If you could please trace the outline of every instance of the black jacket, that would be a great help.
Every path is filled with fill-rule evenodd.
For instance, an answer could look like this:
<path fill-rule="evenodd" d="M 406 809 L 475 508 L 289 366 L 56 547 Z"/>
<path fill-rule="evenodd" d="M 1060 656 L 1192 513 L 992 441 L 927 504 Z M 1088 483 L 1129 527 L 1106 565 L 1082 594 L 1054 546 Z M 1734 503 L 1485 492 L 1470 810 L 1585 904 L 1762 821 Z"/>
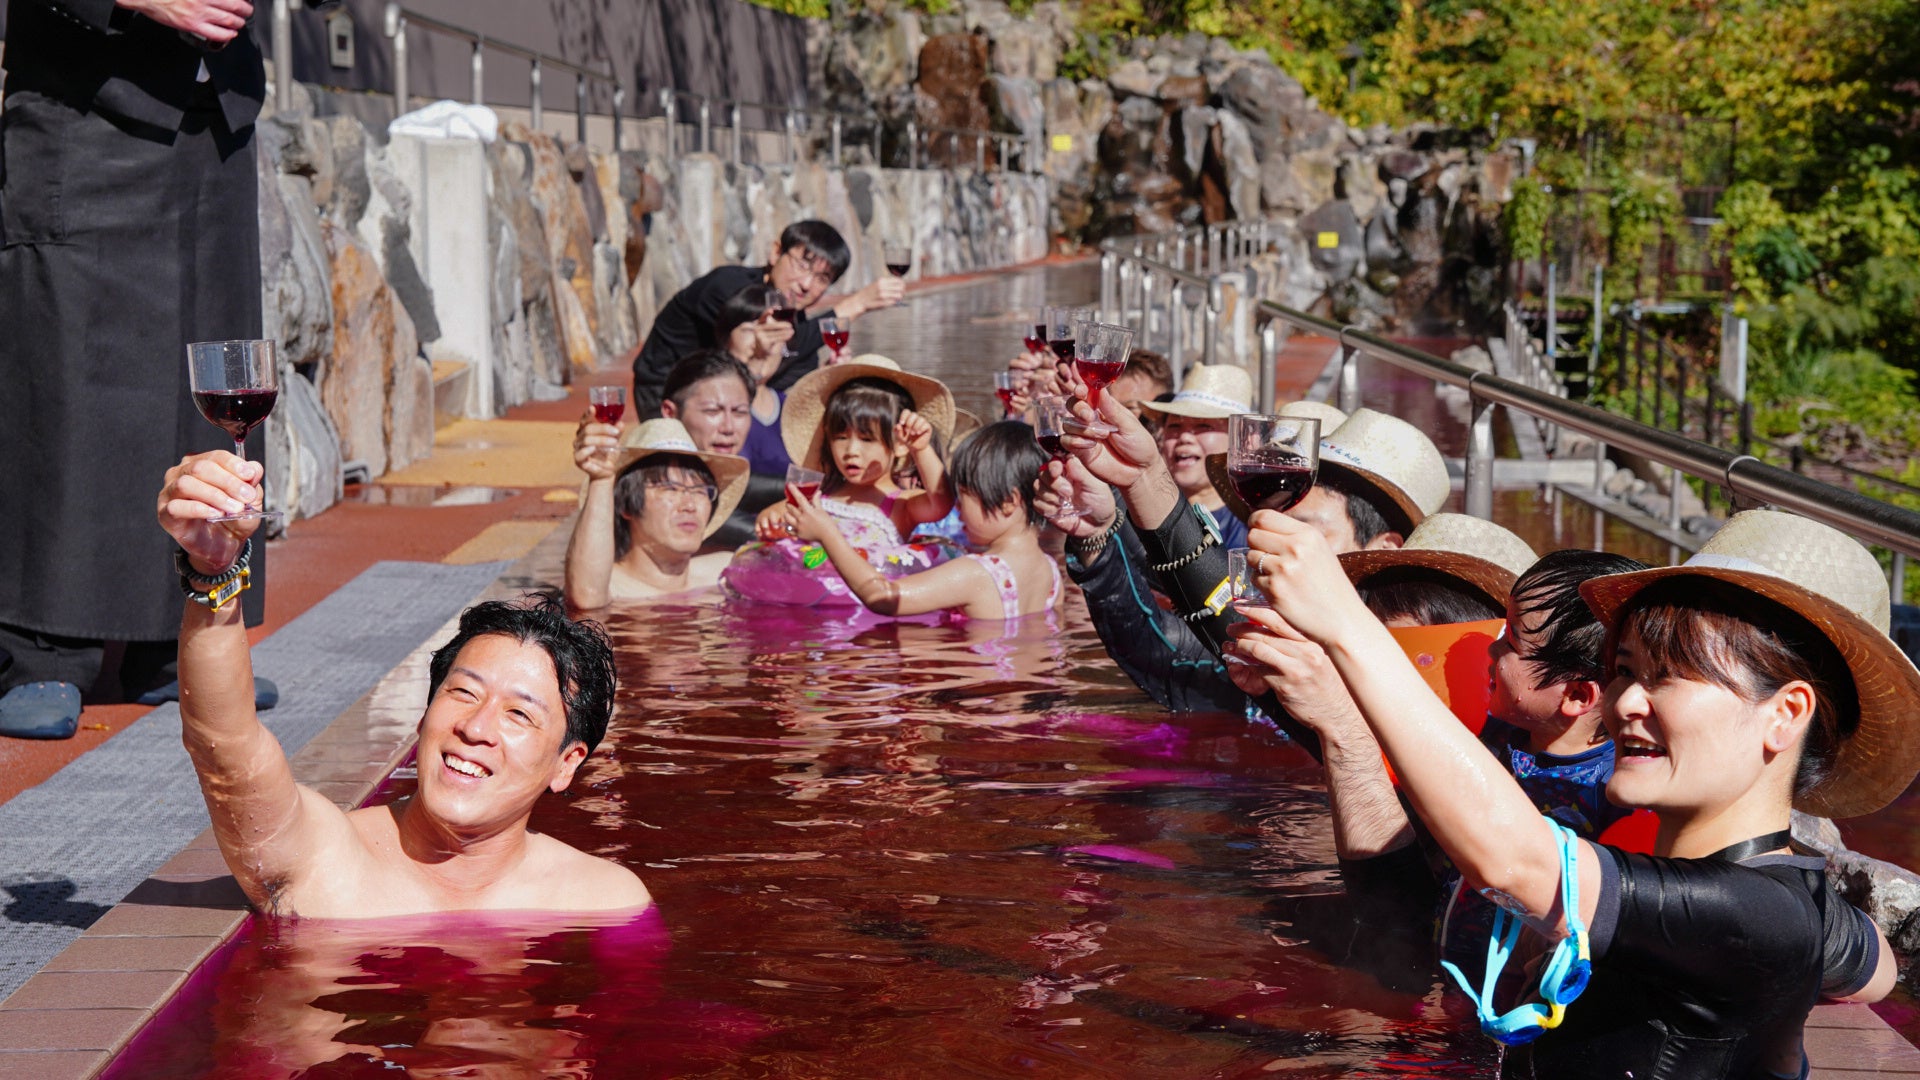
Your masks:
<path fill-rule="evenodd" d="M 727 266 L 716 267 L 675 294 L 660 311 L 633 365 L 633 398 L 636 417 L 643 419 L 659 416 L 664 384 L 674 365 L 685 356 L 700 349 L 718 347 L 714 332 L 715 321 L 725 303 L 748 285 L 768 281 L 769 267 Z M 834 313 L 829 311 L 800 323 L 787 347 L 792 354 L 767 382 L 773 389 L 784 392 L 818 365 L 817 352 L 824 344 L 818 320 Z"/>
<path fill-rule="evenodd" d="M 7 13 L 6 91 L 37 90 L 81 109 L 107 113 L 165 133 L 178 130 L 185 112 L 214 93 L 229 131 L 239 131 L 254 123 L 266 94 L 262 52 L 248 29 L 219 50 L 199 47 L 175 30 L 116 6 L 112 0 L 10 0 Z M 204 61 L 209 78 L 204 85 L 197 76 Z"/>

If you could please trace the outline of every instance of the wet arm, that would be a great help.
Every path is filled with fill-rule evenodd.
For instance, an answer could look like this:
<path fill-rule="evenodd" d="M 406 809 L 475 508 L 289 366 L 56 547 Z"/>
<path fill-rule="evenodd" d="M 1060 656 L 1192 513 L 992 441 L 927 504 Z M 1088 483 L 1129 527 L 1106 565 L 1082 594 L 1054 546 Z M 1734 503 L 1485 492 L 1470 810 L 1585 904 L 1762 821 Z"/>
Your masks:
<path fill-rule="evenodd" d="M 914 464 L 924 490 L 921 494 L 906 501 L 911 523 L 908 528 L 901 530 L 904 535 L 911 531 L 911 525 L 940 521 L 952 510 L 955 500 L 946 477 L 946 467 L 939 454 L 929 446 L 914 452 Z"/>
<path fill-rule="evenodd" d="M 564 586 L 568 603 L 576 609 L 591 610 L 603 607 L 609 602 L 611 570 L 614 562 L 614 536 L 613 479 L 590 479 L 574 526 L 565 557 Z"/>

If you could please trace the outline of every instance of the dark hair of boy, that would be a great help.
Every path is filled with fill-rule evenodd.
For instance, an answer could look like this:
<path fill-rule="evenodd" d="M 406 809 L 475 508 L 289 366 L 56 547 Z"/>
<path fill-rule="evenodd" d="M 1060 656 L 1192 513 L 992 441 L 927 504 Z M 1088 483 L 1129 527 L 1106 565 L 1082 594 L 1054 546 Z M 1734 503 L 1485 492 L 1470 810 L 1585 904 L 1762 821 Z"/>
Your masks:
<path fill-rule="evenodd" d="M 783 254 L 797 248 L 803 252 L 810 262 L 816 261 L 823 265 L 828 273 L 829 282 L 837 281 L 846 272 L 851 262 L 851 252 L 841 234 L 826 222 L 817 220 L 803 220 L 787 226 L 781 234 L 779 244 Z"/>
<path fill-rule="evenodd" d="M 1534 665 L 1536 690 L 1559 683 L 1580 680 L 1605 682 L 1602 652 L 1606 631 L 1580 594 L 1580 584 L 1594 577 L 1645 570 L 1648 566 L 1634 559 L 1605 552 L 1571 549 L 1547 553 L 1517 579 L 1511 594 L 1517 628 L 1527 635 L 1539 637 L 1539 644 L 1526 659 Z"/>
<path fill-rule="evenodd" d="M 956 449 L 949 467 L 949 474 L 956 491 L 972 493 L 988 510 L 1000 507 L 1017 494 L 1025 511 L 1027 524 L 1037 527 L 1045 520 L 1035 507 L 1036 483 L 1050 456 L 1038 444 L 1032 428 L 1022 421 L 1004 420 L 981 428 L 965 438 Z"/>
<path fill-rule="evenodd" d="M 740 379 L 750 399 L 755 390 L 755 381 L 746 365 L 728 353 L 717 349 L 702 349 L 689 354 L 676 363 L 669 373 L 662 389 L 662 398 L 673 402 L 677 410 L 685 411 L 687 396 L 693 387 L 712 378 L 730 376 Z"/>
<path fill-rule="evenodd" d="M 1357 589 L 1363 601 L 1376 618 L 1384 622 L 1406 618 L 1419 626 L 1431 626 L 1479 621 L 1500 618 L 1504 613 L 1503 606 L 1479 589 L 1451 576 L 1423 567 L 1394 567 L 1371 576 Z"/>

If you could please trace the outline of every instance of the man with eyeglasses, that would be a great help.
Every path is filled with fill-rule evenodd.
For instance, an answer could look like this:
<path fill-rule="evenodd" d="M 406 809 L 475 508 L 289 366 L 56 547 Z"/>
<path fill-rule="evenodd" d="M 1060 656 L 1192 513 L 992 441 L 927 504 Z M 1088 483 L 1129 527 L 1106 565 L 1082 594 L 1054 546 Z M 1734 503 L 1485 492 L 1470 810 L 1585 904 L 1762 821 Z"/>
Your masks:
<path fill-rule="evenodd" d="M 785 295 L 789 306 L 804 312 L 819 300 L 850 266 L 851 253 L 841 234 L 825 221 L 807 220 L 788 225 L 772 248 L 767 265 L 755 267 L 731 265 L 718 267 L 681 289 L 661 310 L 633 364 L 633 406 L 641 419 L 662 415 L 663 387 L 669 372 L 681 358 L 698 349 L 721 347 L 713 328 L 725 302 L 750 284 L 767 283 Z M 818 320 L 830 315 L 848 323 L 869 311 L 898 304 L 904 292 L 900 279 L 886 274 L 837 303 L 833 309 L 799 322 L 787 344 L 789 356 L 766 384 L 782 392 L 818 366 L 817 354 L 823 343 Z"/>

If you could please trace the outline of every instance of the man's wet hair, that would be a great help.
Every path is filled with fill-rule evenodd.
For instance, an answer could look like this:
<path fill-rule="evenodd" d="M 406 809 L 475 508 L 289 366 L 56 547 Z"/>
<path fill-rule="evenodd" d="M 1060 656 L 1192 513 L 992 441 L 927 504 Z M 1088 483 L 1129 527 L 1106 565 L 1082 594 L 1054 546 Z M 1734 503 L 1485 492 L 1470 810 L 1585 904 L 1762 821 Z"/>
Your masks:
<path fill-rule="evenodd" d="M 1570 549 L 1547 553 L 1517 579 L 1511 594 L 1517 628 L 1530 636 L 1539 635 L 1542 641 L 1526 659 L 1534 665 L 1536 690 L 1569 681 L 1589 680 L 1602 683 L 1606 681 L 1602 652 L 1606 630 L 1579 593 L 1581 584 L 1594 577 L 1645 570 L 1646 564 L 1627 557 L 1604 552 Z"/>
<path fill-rule="evenodd" d="M 762 282 L 754 282 L 746 286 L 723 303 L 714 320 L 714 338 L 717 350 L 724 351 L 731 335 L 739 326 L 756 321 L 774 306 L 779 293 L 772 285 Z"/>
<path fill-rule="evenodd" d="M 434 697 L 464 647 L 479 636 L 500 635 L 540 647 L 552 660 L 566 717 L 566 734 L 561 745 L 562 751 L 576 742 L 584 743 L 591 754 L 603 737 L 610 719 L 617 682 L 613 650 L 604 629 L 594 621 L 569 619 L 559 592 L 545 591 L 524 595 L 518 602 L 488 601 L 470 606 L 461 615 L 456 636 L 431 655 L 429 701 Z"/>
<path fill-rule="evenodd" d="M 714 475 L 700 458 L 686 454 L 666 454 L 647 457 L 629 467 L 615 479 L 614 508 L 615 560 L 623 558 L 632 547 L 632 527 L 629 520 L 642 516 L 646 505 L 647 486 L 672 482 L 674 469 L 683 470 L 709 485 L 718 485 Z"/>
<path fill-rule="evenodd" d="M 753 377 L 744 363 L 720 349 L 702 349 L 688 354 L 679 360 L 669 372 L 662 389 L 662 398 L 673 402 L 677 410 L 684 412 L 688 395 L 696 385 L 713 378 L 727 376 L 738 378 L 745 387 L 750 399 L 756 389 Z"/>
<path fill-rule="evenodd" d="M 1381 506 L 1390 506 L 1395 517 L 1401 516 L 1399 510 L 1378 490 L 1366 484 L 1322 470 L 1315 482 L 1317 486 L 1341 496 L 1347 517 L 1352 529 L 1356 546 L 1364 547 L 1378 537 L 1390 531 L 1400 531 L 1404 537 L 1411 529 L 1396 529 Z"/>
<path fill-rule="evenodd" d="M 1504 613 L 1504 606 L 1482 590 L 1454 577 L 1426 567 L 1403 566 L 1386 569 L 1367 578 L 1357 591 L 1369 610 L 1384 623 L 1398 618 L 1407 619 L 1422 627 L 1479 621 L 1500 618 Z"/>
<path fill-rule="evenodd" d="M 1019 420 L 1004 420 L 983 427 L 967 436 L 956 449 L 949 467 L 950 476 L 956 491 L 972 492 L 988 510 L 998 507 L 1017 494 L 1025 511 L 1027 524 L 1037 527 L 1045 521 L 1034 505 L 1038 479 L 1048 460 L 1048 455 L 1038 444 L 1032 428 Z"/>
<path fill-rule="evenodd" d="M 829 272 L 829 284 L 836 281 L 846 272 L 851 262 L 851 251 L 840 233 L 825 221 L 809 219 L 790 224 L 782 233 L 779 242 L 780 250 L 784 254 L 797 248 L 809 257 L 823 263 Z"/>

